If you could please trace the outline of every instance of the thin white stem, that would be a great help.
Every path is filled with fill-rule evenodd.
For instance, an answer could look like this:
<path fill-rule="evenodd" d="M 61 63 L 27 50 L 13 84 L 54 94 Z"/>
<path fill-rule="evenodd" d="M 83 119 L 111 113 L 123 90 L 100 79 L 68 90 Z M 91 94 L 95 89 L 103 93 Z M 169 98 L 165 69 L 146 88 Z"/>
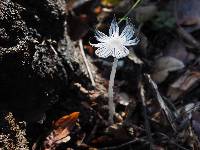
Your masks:
<path fill-rule="evenodd" d="M 113 124 L 114 123 L 113 118 L 113 117 L 115 113 L 115 105 L 113 99 L 113 90 L 114 82 L 116 71 L 118 60 L 117 58 L 114 58 L 114 61 L 112 66 L 112 70 L 110 76 L 109 85 L 108 94 L 109 100 L 108 104 L 109 108 L 109 123 Z"/>

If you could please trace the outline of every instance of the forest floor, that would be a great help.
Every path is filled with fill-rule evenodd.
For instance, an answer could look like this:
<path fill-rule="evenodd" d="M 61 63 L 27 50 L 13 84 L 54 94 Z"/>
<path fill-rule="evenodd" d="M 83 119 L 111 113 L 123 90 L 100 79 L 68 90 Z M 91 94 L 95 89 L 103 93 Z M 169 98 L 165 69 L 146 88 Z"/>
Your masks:
<path fill-rule="evenodd" d="M 61 94 L 62 97 L 67 95 L 66 99 L 61 98 L 48 108 L 40 117 L 39 121 L 33 122 L 19 122 L 13 117 L 12 113 L 5 113 L 3 117 L 6 125 L 13 128 L 0 134 L 0 147 L 8 150 L 11 144 L 12 148 L 9 149 L 56 150 L 68 150 L 72 149 L 77 150 L 87 149 L 94 150 L 110 150 L 114 149 L 119 150 L 168 150 L 200 150 L 200 56 L 200 0 L 126 0 L 122 1 L 118 0 L 69 0 L 66 7 L 68 13 L 67 18 L 67 24 L 69 36 L 76 46 L 76 50 L 80 50 L 80 54 L 83 59 L 88 81 L 83 82 L 81 77 L 69 83 L 66 94 Z M 95 37 L 95 28 L 108 35 L 108 31 L 112 20 L 115 17 L 118 21 L 122 20 L 119 25 L 120 29 L 126 25 L 127 18 L 134 25 L 136 38 L 137 36 L 140 42 L 135 46 L 129 47 L 130 53 L 127 57 L 120 59 L 118 63 L 114 87 L 114 101 L 116 109 L 113 125 L 108 122 L 109 111 L 108 102 L 108 94 L 109 78 L 112 66 L 113 58 L 100 58 L 95 55 L 95 48 L 90 45 L 90 43 L 97 43 Z M 5 135 L 7 134 L 17 137 L 13 139 Z M 16 147 L 15 143 L 21 144 L 21 149 Z M 6 148 L 5 148 L 4 144 L 10 145 Z"/>

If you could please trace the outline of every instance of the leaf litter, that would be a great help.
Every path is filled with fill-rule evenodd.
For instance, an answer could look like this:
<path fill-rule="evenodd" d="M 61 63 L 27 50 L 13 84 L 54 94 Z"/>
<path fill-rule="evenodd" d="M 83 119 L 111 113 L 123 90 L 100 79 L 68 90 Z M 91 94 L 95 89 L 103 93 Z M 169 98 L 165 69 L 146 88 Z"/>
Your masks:
<path fill-rule="evenodd" d="M 199 143 L 200 131 L 199 98 L 200 100 L 200 60 L 198 51 L 198 44 L 200 38 L 199 25 L 199 0 L 188 1 L 182 0 L 176 0 L 176 5 L 167 1 L 155 1 L 149 0 L 140 2 L 128 15 L 129 19 L 134 21 L 139 29 L 138 34 L 141 38 L 141 42 L 134 50 L 130 50 L 130 54 L 127 58 L 123 60 L 117 72 L 116 79 L 114 100 L 116 107 L 116 113 L 114 119 L 114 124 L 109 125 L 108 121 L 108 98 L 107 91 L 109 80 L 109 74 L 111 67 L 109 64 L 113 59 L 100 60 L 94 54 L 94 50 L 88 43 L 93 40 L 93 26 L 97 27 L 102 30 L 106 31 L 112 17 L 123 18 L 127 11 L 127 3 L 134 5 L 132 1 L 105 0 L 99 1 L 71 1 L 68 4 L 67 9 L 70 13 L 68 17 L 69 33 L 74 41 L 82 40 L 85 56 L 89 63 L 90 70 L 94 77 L 95 87 L 90 86 L 90 80 L 82 82 L 78 79 L 70 84 L 69 92 L 75 93 L 70 99 L 70 104 L 62 100 L 52 107 L 51 114 L 56 114 L 61 119 L 56 119 L 47 114 L 47 118 L 41 126 L 43 133 L 37 134 L 37 138 L 31 142 L 33 149 L 40 148 L 46 150 L 54 150 L 59 149 L 60 145 L 63 149 L 143 149 L 200 149 Z M 168 6 L 172 6 L 176 9 L 169 12 Z M 172 15 L 174 10 L 177 16 Z M 123 22 L 119 24 L 123 26 Z M 78 99 L 79 103 L 75 100 Z"/>

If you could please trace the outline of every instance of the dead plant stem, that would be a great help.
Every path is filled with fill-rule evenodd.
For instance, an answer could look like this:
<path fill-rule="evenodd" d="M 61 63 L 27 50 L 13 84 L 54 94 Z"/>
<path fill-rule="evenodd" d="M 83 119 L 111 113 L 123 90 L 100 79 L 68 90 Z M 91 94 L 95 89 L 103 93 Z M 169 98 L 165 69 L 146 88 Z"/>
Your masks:
<path fill-rule="evenodd" d="M 140 90 L 140 99 L 142 100 L 143 110 L 144 117 L 145 121 L 145 127 L 147 134 L 148 139 L 150 143 L 150 150 L 154 149 L 153 148 L 153 140 L 151 135 L 151 131 L 148 118 L 147 113 L 146 106 L 147 108 L 145 100 L 145 93 L 143 84 L 140 82 L 139 86 Z"/>

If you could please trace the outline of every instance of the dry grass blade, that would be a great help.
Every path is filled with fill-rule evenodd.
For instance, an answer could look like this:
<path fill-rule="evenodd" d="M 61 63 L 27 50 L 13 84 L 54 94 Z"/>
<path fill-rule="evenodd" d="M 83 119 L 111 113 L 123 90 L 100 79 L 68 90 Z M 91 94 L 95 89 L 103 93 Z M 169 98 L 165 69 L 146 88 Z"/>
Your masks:
<path fill-rule="evenodd" d="M 95 87 L 96 86 L 93 75 L 92 74 L 91 69 L 90 69 L 88 61 L 85 55 L 85 52 L 84 52 L 82 40 L 79 40 L 79 44 L 82 56 L 84 60 L 86 67 L 88 71 L 89 76 L 93 87 Z"/>
<path fill-rule="evenodd" d="M 162 110 L 164 111 L 167 117 L 167 118 L 171 125 L 174 131 L 177 132 L 177 128 L 175 123 L 174 122 L 175 118 L 176 120 L 176 114 L 175 116 L 174 112 L 171 111 L 165 103 L 158 90 L 158 88 L 155 82 L 151 79 L 150 75 L 146 74 L 144 75 L 145 77 L 148 81 L 154 91 L 154 93 L 156 97 L 156 98 L 158 101 Z"/>
<path fill-rule="evenodd" d="M 122 19 L 119 19 L 121 20 L 117 23 L 121 23 L 124 19 L 125 18 L 131 13 L 134 9 L 141 1 L 142 0 L 137 0 L 127 13 L 124 15 Z"/>

